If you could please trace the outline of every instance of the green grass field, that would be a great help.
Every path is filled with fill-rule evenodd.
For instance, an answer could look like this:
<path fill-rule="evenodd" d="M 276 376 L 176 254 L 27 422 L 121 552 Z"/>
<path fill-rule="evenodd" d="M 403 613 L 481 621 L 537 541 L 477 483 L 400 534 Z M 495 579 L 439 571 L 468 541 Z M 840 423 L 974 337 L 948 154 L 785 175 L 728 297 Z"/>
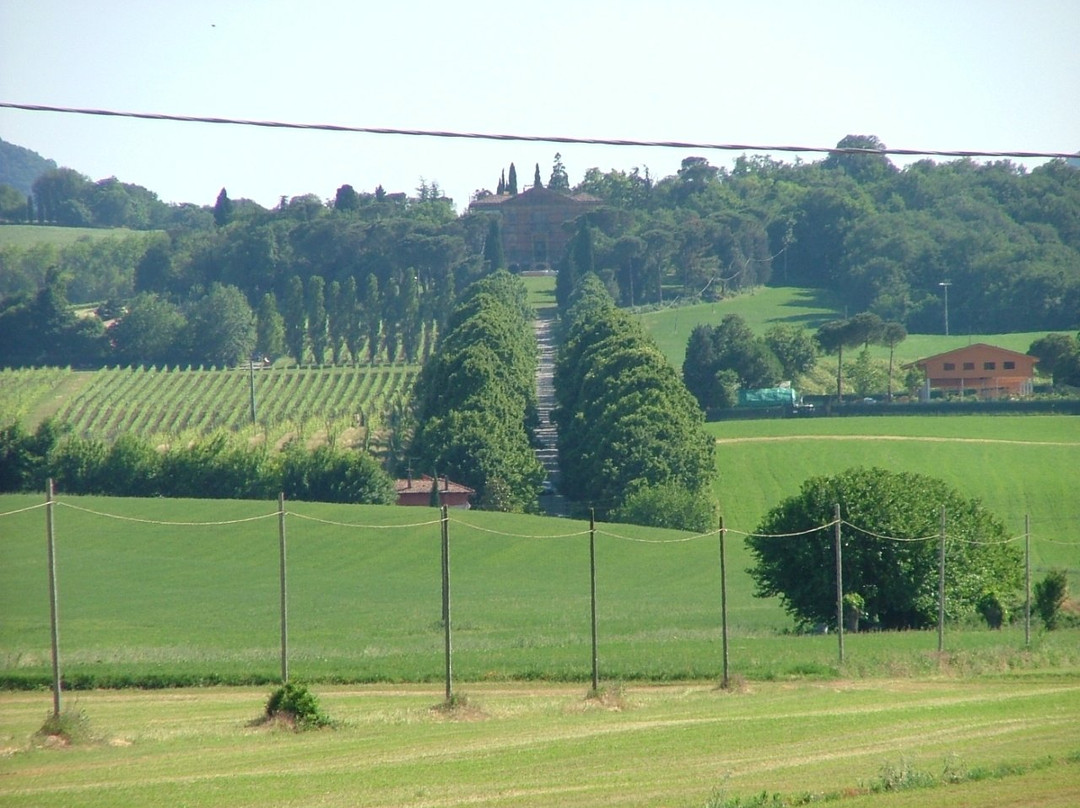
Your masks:
<path fill-rule="evenodd" d="M 157 231 L 146 231 L 123 228 L 88 228 L 33 225 L 2 225 L 0 229 L 0 248 L 10 245 L 24 249 L 41 244 L 48 244 L 63 248 L 84 238 L 96 239 L 112 237 L 121 238 L 136 235 L 144 235 Z"/>
<path fill-rule="evenodd" d="M 800 325 L 813 331 L 825 322 L 845 316 L 842 308 L 831 294 L 821 290 L 787 287 L 762 287 L 751 292 L 713 303 L 707 303 L 643 312 L 639 318 L 672 364 L 681 369 L 689 336 L 695 326 L 700 324 L 717 325 L 729 312 L 742 316 L 757 335 L 762 335 L 771 325 L 782 324 Z M 896 347 L 895 358 L 897 365 L 978 342 L 983 342 L 1025 353 L 1034 340 L 1048 333 L 1040 331 L 1027 333 L 954 335 L 912 334 Z M 888 359 L 888 347 L 873 346 L 870 355 L 880 359 Z M 831 358 L 824 357 L 819 361 L 827 365 Z M 832 362 L 835 371 L 835 357 Z"/>
<path fill-rule="evenodd" d="M 1033 572 L 1036 578 L 1051 566 L 1068 568 L 1074 588 L 1080 583 L 1080 478 L 1080 419 L 1065 417 L 969 416 L 953 418 L 830 419 L 716 424 L 719 474 L 716 490 L 729 531 L 728 558 L 732 670 L 757 680 L 803 675 L 863 675 L 902 670 L 915 674 L 936 670 L 936 635 L 927 632 L 853 637 L 844 666 L 838 665 L 835 642 L 829 637 L 792 637 L 781 633 L 791 624 L 774 600 L 754 599 L 741 534 L 753 531 L 765 510 L 796 491 L 804 478 L 871 463 L 941 476 L 1003 517 L 1021 547 L 1025 513 L 1031 518 Z M 274 503 L 72 498 L 56 509 L 65 666 L 71 680 L 266 681 L 278 674 L 278 537 Z M 363 681 L 432 681 L 442 676 L 438 528 L 432 510 L 295 503 L 286 519 L 290 570 L 290 659 L 295 674 L 308 679 Z M 570 520 L 476 512 L 452 515 L 456 668 L 464 680 L 511 679 L 586 680 L 589 674 L 589 578 L 587 524 Z M 603 675 L 628 680 L 713 679 L 721 672 L 718 539 L 621 525 L 601 525 L 597 540 L 598 618 Z M 0 569 L 0 672 L 16 681 L 48 679 L 48 618 L 42 509 L 1 518 L 3 561 Z M 1000 634 L 970 627 L 949 638 L 961 669 L 984 670 L 1003 655 L 1018 666 L 1080 665 L 1075 634 L 1048 634 L 1031 656 L 1021 652 L 1023 629 L 1016 625 Z M 0 498 L 0 513 L 40 504 L 41 497 L 25 495 Z M 206 526 L 182 526 L 174 522 L 225 522 L 258 516 L 261 520 Z"/>
<path fill-rule="evenodd" d="M 855 808 L 974 806 L 1076 806 L 1080 796 L 1080 684 L 1076 679 L 997 679 L 758 684 L 726 693 L 701 685 L 630 687 L 609 708 L 585 700 L 582 686 L 473 684 L 466 692 L 471 708 L 451 719 L 431 709 L 442 697 L 439 687 L 325 687 L 317 690 L 322 706 L 338 723 L 338 728 L 300 734 L 251 726 L 262 710 L 269 689 L 222 689 L 88 693 L 69 699 L 88 716 L 95 740 L 66 748 L 45 748 L 30 740 L 48 708 L 48 693 L 0 693 L 0 801 L 6 806 L 110 808 L 163 805 L 221 808 L 270 805 L 369 806 L 679 806 L 705 808 L 794 805 L 825 801 Z"/>

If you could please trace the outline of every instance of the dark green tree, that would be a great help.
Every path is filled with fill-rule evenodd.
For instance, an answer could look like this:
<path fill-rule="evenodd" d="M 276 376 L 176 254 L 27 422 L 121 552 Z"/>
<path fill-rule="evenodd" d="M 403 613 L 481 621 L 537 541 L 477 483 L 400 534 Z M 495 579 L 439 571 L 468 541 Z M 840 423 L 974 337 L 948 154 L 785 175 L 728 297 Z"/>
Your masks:
<path fill-rule="evenodd" d="M 245 297 L 236 287 L 214 283 L 206 295 L 190 305 L 186 340 L 192 361 L 226 367 L 250 359 L 255 345 L 256 332 L 254 315 Z"/>
<path fill-rule="evenodd" d="M 534 173 L 533 188 L 540 189 L 544 187 L 543 185 L 538 162 L 535 165 Z"/>
<path fill-rule="evenodd" d="M 485 268 L 489 273 L 506 268 L 506 261 L 503 246 L 500 220 L 496 215 L 490 219 L 483 249 L 483 257 Z"/>
<path fill-rule="evenodd" d="M 305 353 L 307 322 L 307 315 L 303 282 L 299 276 L 295 275 L 290 278 L 281 312 L 284 324 L 286 348 L 297 364 L 303 364 Z"/>
<path fill-rule="evenodd" d="M 224 227 L 232 221 L 234 213 L 234 206 L 232 201 L 228 196 L 226 189 L 222 188 L 217 197 L 214 207 L 214 222 L 219 227 Z"/>
<path fill-rule="evenodd" d="M 747 542 L 755 563 L 750 569 L 758 597 L 780 597 L 782 605 L 800 626 L 836 623 L 836 574 L 833 518 L 836 504 L 840 509 L 844 593 L 859 595 L 865 613 L 888 629 L 921 628 L 934 625 L 937 619 L 938 541 L 943 507 L 946 513 L 945 609 L 948 618 L 957 619 L 973 614 L 981 597 L 991 588 L 1008 598 L 1018 591 L 1024 570 L 1018 550 L 1007 542 L 1008 533 L 1002 522 L 975 500 L 966 498 L 942 480 L 923 475 L 893 472 L 878 468 L 853 468 L 831 477 L 812 477 L 803 483 L 800 493 L 772 507 Z"/>
<path fill-rule="evenodd" d="M 507 193 L 512 196 L 516 196 L 518 193 L 518 181 L 516 168 L 513 162 L 510 165 L 507 186 Z"/>
<path fill-rule="evenodd" d="M 285 329 L 284 320 L 278 310 L 274 296 L 270 293 L 266 293 L 261 300 L 256 315 L 257 319 L 256 338 L 256 351 L 262 356 L 275 359 L 285 353 Z"/>
<path fill-rule="evenodd" d="M 1047 630 L 1057 630 L 1060 620 L 1061 609 L 1068 596 L 1068 583 L 1066 571 L 1062 569 L 1051 569 L 1041 581 L 1036 582 L 1034 589 L 1034 601 L 1035 609 Z"/>
<path fill-rule="evenodd" d="M 307 334 L 314 362 L 318 365 L 324 364 L 326 350 L 328 343 L 328 318 L 325 295 L 325 281 L 320 275 L 313 275 L 308 279 L 305 290 L 305 305 L 307 320 Z"/>
<path fill-rule="evenodd" d="M 185 355 L 182 339 L 188 322 L 181 310 L 175 305 L 153 293 L 141 293 L 130 301 L 124 314 L 108 329 L 116 362 L 124 364 L 166 364 L 180 361 Z"/>
<path fill-rule="evenodd" d="M 548 184 L 548 189 L 564 193 L 568 193 L 570 189 L 568 176 L 560 153 L 556 153 L 554 157 L 552 169 Z"/>

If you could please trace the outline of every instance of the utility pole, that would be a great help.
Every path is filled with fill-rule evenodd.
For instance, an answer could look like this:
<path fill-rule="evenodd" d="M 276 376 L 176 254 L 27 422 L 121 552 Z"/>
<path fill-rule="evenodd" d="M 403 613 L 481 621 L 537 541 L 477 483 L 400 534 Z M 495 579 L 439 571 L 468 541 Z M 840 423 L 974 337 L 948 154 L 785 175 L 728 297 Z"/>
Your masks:
<path fill-rule="evenodd" d="M 944 290 L 944 326 L 945 336 L 949 336 L 948 296 L 948 289 L 952 282 L 947 280 L 938 283 Z"/>

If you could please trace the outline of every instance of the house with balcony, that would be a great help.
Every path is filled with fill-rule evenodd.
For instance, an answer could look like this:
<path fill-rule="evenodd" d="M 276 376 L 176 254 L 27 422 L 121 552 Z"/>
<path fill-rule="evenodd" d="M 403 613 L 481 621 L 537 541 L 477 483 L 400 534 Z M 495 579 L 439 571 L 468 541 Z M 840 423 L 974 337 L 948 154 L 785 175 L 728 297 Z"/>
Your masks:
<path fill-rule="evenodd" d="M 1032 395 L 1036 357 L 980 342 L 971 345 L 921 359 L 904 367 L 916 367 L 925 373 L 927 390 L 940 390 L 946 392 L 974 394 L 980 398 L 1021 397 Z"/>

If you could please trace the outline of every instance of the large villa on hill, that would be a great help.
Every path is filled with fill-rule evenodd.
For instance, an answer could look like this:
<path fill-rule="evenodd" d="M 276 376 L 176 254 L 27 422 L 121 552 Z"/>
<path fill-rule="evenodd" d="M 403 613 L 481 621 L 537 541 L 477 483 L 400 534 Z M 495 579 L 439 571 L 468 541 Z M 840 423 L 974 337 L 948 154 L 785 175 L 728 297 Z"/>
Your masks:
<path fill-rule="evenodd" d="M 534 187 L 517 194 L 494 194 L 477 198 L 469 206 L 470 212 L 494 213 L 500 217 L 504 254 L 508 264 L 523 269 L 549 266 L 561 256 L 572 234 L 572 229 L 565 225 L 581 215 L 601 205 L 601 200 L 587 194 L 565 194 L 542 187 Z"/>

